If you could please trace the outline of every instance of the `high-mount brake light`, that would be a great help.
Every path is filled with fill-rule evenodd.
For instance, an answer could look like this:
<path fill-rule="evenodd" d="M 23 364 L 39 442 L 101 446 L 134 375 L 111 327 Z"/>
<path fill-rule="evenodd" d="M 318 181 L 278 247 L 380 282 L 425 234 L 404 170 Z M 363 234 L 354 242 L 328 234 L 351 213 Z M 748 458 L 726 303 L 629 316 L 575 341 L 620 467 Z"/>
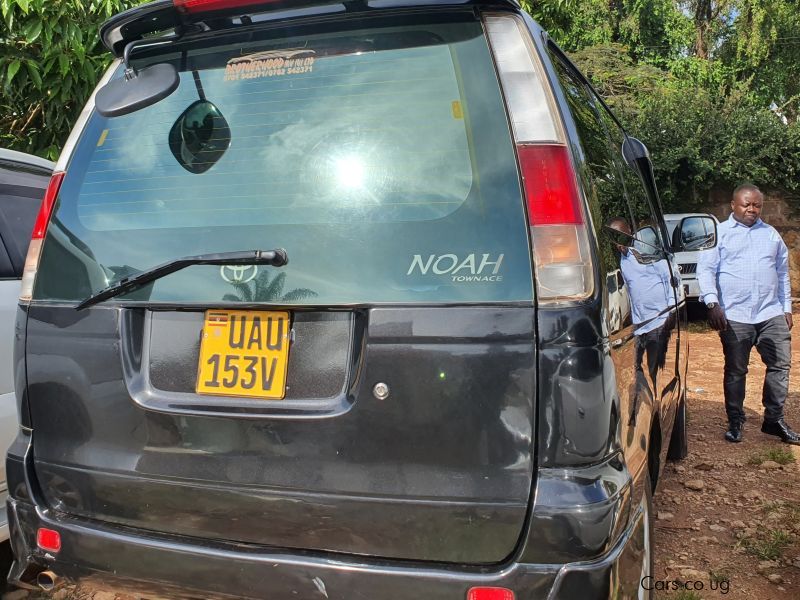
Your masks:
<path fill-rule="evenodd" d="M 178 11 L 182 13 L 197 13 L 233 9 L 258 5 L 271 4 L 280 0 L 173 0 L 173 4 Z"/>
<path fill-rule="evenodd" d="M 51 178 L 35 222 L 24 266 L 21 284 L 20 297 L 20 302 L 30 302 L 35 278 L 38 267 L 43 242 L 47 229 L 65 173 L 61 172 L 54 172 Z"/>
<path fill-rule="evenodd" d="M 494 57 L 512 128 L 526 203 L 531 236 L 538 300 L 542 302 L 578 300 L 588 298 L 594 290 L 593 267 L 585 215 L 578 189 L 577 178 L 563 129 L 535 47 L 523 22 L 514 15 L 488 15 L 485 19 L 486 31 Z"/>

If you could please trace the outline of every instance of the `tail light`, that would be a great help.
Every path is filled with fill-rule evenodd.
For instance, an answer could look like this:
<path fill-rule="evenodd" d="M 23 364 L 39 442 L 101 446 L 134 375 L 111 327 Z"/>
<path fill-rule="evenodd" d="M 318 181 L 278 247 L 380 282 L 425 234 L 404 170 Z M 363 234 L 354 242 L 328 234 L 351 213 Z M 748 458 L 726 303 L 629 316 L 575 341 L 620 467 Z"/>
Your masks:
<path fill-rule="evenodd" d="M 30 302 L 32 296 L 33 288 L 40 257 L 42 245 L 53 210 L 64 176 L 64 172 L 57 172 L 52 175 L 34 225 L 31 241 L 29 245 L 23 271 L 20 295 L 20 302 Z"/>
<path fill-rule="evenodd" d="M 467 600 L 515 600 L 514 592 L 506 588 L 492 587 L 473 587 L 468 591 Z"/>
<path fill-rule="evenodd" d="M 518 145 L 518 156 L 524 184 L 533 248 L 539 299 L 578 299 L 588 297 L 593 290 L 593 270 L 587 230 L 574 172 L 567 147 L 563 145 L 548 144 Z"/>
<path fill-rule="evenodd" d="M 60 534 L 58 531 L 46 528 L 39 528 L 37 532 L 37 544 L 40 549 L 55 553 L 59 552 L 61 548 L 61 541 Z"/>
<path fill-rule="evenodd" d="M 510 118 L 523 185 L 531 236 L 538 300 L 543 301 L 579 300 L 590 296 L 594 289 L 593 268 L 585 213 L 578 189 L 576 175 L 561 123 L 558 117 L 553 98 L 545 86 L 546 79 L 524 24 L 512 15 L 496 15 L 485 18 L 486 31 L 491 46 Z"/>

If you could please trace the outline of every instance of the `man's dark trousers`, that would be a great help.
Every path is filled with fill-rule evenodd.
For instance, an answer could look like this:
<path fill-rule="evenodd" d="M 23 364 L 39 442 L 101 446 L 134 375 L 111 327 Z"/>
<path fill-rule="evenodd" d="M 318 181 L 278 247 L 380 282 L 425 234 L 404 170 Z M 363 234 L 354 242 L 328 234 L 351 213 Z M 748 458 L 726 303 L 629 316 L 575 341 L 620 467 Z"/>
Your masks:
<path fill-rule="evenodd" d="M 762 401 L 765 408 L 764 421 L 770 423 L 775 422 L 783 418 L 784 405 L 788 390 L 791 355 L 791 336 L 784 314 L 760 323 L 752 324 L 728 321 L 728 328 L 720 333 L 725 358 L 724 381 L 725 406 L 729 422 L 743 423 L 746 419 L 743 407 L 745 392 L 746 377 L 751 349 L 755 346 L 767 368 L 762 395 Z"/>

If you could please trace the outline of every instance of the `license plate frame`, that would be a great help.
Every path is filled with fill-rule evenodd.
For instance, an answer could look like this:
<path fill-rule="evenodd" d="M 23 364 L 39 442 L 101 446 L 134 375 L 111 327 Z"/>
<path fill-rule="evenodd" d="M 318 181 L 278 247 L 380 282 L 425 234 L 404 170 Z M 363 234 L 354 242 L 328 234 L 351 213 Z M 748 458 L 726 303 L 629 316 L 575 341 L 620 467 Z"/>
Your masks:
<path fill-rule="evenodd" d="M 288 311 L 240 310 L 215 309 L 205 311 L 198 363 L 196 386 L 195 392 L 202 395 L 237 397 L 274 401 L 285 399 L 291 332 L 291 316 Z"/>

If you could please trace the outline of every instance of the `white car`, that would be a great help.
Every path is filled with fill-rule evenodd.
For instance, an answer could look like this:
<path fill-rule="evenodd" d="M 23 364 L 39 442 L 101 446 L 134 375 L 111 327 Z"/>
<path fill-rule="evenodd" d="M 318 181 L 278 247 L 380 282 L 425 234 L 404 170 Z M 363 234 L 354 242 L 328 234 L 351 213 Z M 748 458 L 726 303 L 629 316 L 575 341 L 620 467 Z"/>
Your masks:
<path fill-rule="evenodd" d="M 696 271 L 700 252 L 712 248 L 716 245 L 718 220 L 712 215 L 704 213 L 680 213 L 664 215 L 676 261 L 679 267 L 682 282 L 687 300 L 699 300 L 700 291 Z"/>
<path fill-rule="evenodd" d="M 0 253 L 0 447 L 2 454 L 0 465 L 0 568 L 7 570 L 10 565 L 10 549 L 8 543 L 8 528 L 5 502 L 7 494 L 5 462 L 6 451 L 16 435 L 18 427 L 17 409 L 14 388 L 13 363 L 13 337 L 23 266 L 35 220 L 55 164 L 35 156 L 0 148 Z"/>
<path fill-rule="evenodd" d="M 627 287 L 624 278 L 620 269 L 617 269 L 607 274 L 607 284 L 609 303 L 608 309 L 609 313 L 609 328 L 612 333 L 619 331 L 629 321 L 631 312 L 630 307 L 630 301 Z"/>

